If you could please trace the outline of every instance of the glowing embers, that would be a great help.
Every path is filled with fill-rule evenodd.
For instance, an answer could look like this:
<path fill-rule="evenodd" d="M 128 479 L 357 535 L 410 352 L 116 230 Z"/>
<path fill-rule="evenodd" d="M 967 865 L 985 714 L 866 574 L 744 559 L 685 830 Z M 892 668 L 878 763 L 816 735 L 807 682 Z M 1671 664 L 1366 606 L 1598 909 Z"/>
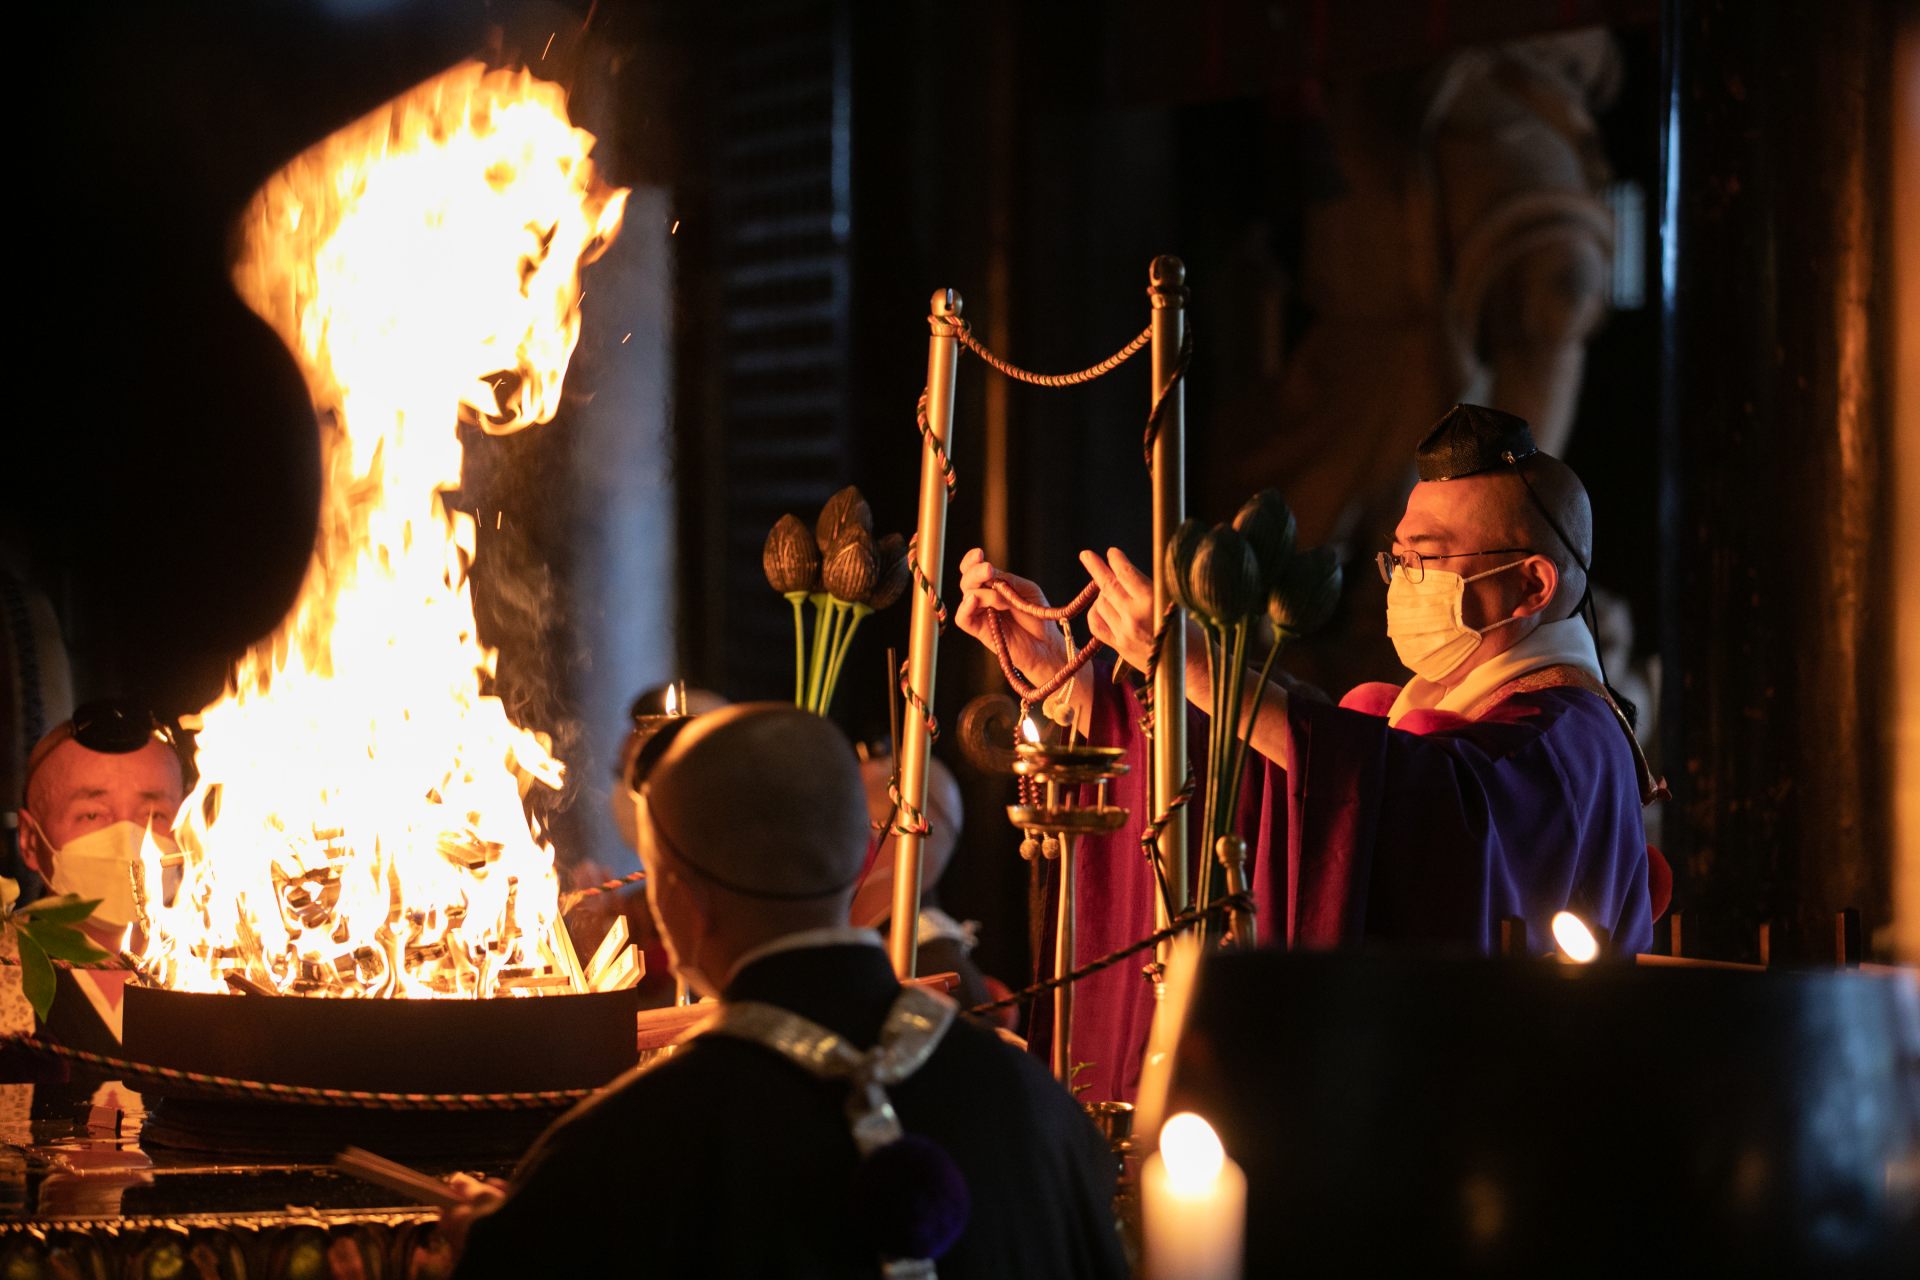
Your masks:
<path fill-rule="evenodd" d="M 569 123 L 562 89 L 529 76 L 468 63 L 442 74 L 297 156 L 256 194 L 241 220 L 235 286 L 299 359 L 320 419 L 323 489 L 314 552 L 297 601 L 277 631 L 241 659 L 226 695 L 203 710 L 197 747 L 200 781 L 177 825 L 179 887 L 164 894 L 159 851 L 150 845 L 142 864 L 143 966 L 161 984 L 188 991 L 258 990 L 319 995 L 474 996 L 587 990 L 587 979 L 560 923 L 552 851 L 522 800 L 535 787 L 558 788 L 563 775 L 545 734 L 513 723 L 492 690 L 496 653 L 478 640 L 468 580 L 478 541 L 474 518 L 444 501 L 461 480 L 460 421 L 497 435 L 551 419 L 580 329 L 581 271 L 617 232 L 626 193 L 598 182 L 588 157 L 595 140 Z"/>

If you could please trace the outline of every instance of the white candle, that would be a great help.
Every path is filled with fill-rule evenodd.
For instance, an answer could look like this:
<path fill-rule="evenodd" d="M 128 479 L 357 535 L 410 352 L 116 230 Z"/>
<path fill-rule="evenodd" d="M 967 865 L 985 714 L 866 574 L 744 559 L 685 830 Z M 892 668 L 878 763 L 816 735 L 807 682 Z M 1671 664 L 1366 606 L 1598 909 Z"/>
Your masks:
<path fill-rule="evenodd" d="M 1141 1168 L 1141 1201 L 1147 1276 L 1154 1280 L 1239 1280 L 1243 1270 L 1247 1185 L 1245 1174 L 1226 1154 L 1212 1127 L 1196 1113 L 1184 1112 L 1171 1117 L 1161 1131 L 1158 1153 L 1147 1158 Z"/>

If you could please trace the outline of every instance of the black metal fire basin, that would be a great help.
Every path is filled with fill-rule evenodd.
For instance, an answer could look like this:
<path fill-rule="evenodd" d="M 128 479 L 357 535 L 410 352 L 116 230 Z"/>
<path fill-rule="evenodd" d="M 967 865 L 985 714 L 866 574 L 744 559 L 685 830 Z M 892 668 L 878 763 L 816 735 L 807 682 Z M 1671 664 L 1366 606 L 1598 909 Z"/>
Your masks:
<path fill-rule="evenodd" d="M 592 1089 L 606 1083 L 635 1064 L 638 991 L 493 999 L 347 999 L 186 993 L 129 987 L 124 1013 L 125 1055 L 153 1066 L 269 1083 L 382 1093 L 499 1094 Z M 327 1159 L 346 1145 L 362 1145 L 403 1160 L 515 1159 L 567 1105 L 411 1110 L 382 1105 L 346 1106 L 251 1100 L 182 1083 L 140 1082 L 149 1106 L 141 1143 L 180 1152 Z"/>
<path fill-rule="evenodd" d="M 124 1009 L 124 1044 L 128 1058 L 158 1066 L 272 1083 L 398 1093 L 499 1093 L 594 1088 L 635 1065 L 638 991 L 489 999 L 349 999 L 188 993 L 130 986 Z M 190 1096 L 196 1091 L 186 1086 L 150 1089 L 160 1096 Z"/>

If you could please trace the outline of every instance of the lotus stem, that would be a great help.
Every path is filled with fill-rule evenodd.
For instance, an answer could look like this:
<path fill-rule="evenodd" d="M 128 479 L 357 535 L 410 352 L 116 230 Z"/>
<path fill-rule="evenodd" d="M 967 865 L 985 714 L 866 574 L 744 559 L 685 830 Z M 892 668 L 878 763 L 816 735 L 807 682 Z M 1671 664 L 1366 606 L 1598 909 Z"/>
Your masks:
<path fill-rule="evenodd" d="M 1211 841 L 1214 827 L 1217 792 L 1215 770 L 1219 761 L 1219 732 L 1224 704 L 1224 682 L 1225 644 L 1224 635 L 1211 619 L 1205 619 L 1203 625 L 1207 647 L 1211 709 L 1209 724 L 1208 778 L 1204 803 L 1202 827 L 1205 839 Z M 1204 908 L 1209 902 L 1210 878 L 1202 874 L 1195 888 L 1195 907 Z"/>
<path fill-rule="evenodd" d="M 803 605 L 809 594 L 804 591 L 783 593 L 792 606 L 795 632 L 794 654 L 795 676 L 794 702 L 796 706 L 804 708 L 805 704 L 806 644 Z"/>
<path fill-rule="evenodd" d="M 1274 642 L 1259 672 L 1259 682 L 1253 694 L 1235 767 L 1232 783 L 1232 791 L 1235 796 L 1239 794 L 1246 756 L 1250 747 L 1251 735 L 1257 725 L 1257 718 L 1267 691 L 1270 674 L 1276 659 L 1286 640 L 1286 629 L 1276 627 Z"/>
<path fill-rule="evenodd" d="M 814 630 L 808 680 L 804 705 L 807 710 L 815 710 L 822 676 L 826 651 L 833 620 L 837 617 L 838 601 L 824 591 L 811 594 L 809 599 L 815 610 Z"/>
<path fill-rule="evenodd" d="M 1222 638 L 1225 667 L 1226 698 L 1223 706 L 1224 716 L 1217 717 L 1221 745 L 1217 768 L 1210 780 L 1218 792 L 1214 810 L 1214 829 L 1208 833 L 1208 847 L 1201 861 L 1208 886 L 1208 901 L 1212 902 L 1214 881 L 1222 870 L 1211 855 L 1219 838 L 1230 833 L 1234 822 L 1238 757 L 1236 748 L 1245 672 L 1245 652 L 1248 623 L 1244 618 L 1233 624 L 1230 640 L 1224 628 Z"/>
<path fill-rule="evenodd" d="M 853 636 L 861 622 L 874 611 L 864 603 L 855 602 L 848 606 L 849 620 L 836 644 L 836 650 L 829 660 L 825 688 L 820 700 L 819 713 L 824 715 L 828 712 L 843 668 L 849 652 Z"/>

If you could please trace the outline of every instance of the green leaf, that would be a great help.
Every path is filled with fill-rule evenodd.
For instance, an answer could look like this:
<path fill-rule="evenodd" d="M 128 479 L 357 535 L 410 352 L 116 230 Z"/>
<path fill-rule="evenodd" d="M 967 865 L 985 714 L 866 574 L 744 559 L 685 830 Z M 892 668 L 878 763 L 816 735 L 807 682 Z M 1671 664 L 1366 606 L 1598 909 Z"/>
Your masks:
<path fill-rule="evenodd" d="M 15 911 L 15 915 L 53 924 L 75 924 L 88 918 L 99 905 L 101 900 L 97 899 L 87 900 L 71 894 L 42 898 Z"/>
<path fill-rule="evenodd" d="M 30 939 L 48 956 L 74 964 L 88 964 L 108 958 L 108 953 L 98 947 L 75 926 L 38 920 L 20 922 L 19 933 Z"/>
<path fill-rule="evenodd" d="M 52 965 L 39 945 L 22 931 L 18 939 L 18 945 L 22 977 L 22 989 L 38 1020 L 44 1024 L 54 998 L 55 990 L 55 977 Z"/>

